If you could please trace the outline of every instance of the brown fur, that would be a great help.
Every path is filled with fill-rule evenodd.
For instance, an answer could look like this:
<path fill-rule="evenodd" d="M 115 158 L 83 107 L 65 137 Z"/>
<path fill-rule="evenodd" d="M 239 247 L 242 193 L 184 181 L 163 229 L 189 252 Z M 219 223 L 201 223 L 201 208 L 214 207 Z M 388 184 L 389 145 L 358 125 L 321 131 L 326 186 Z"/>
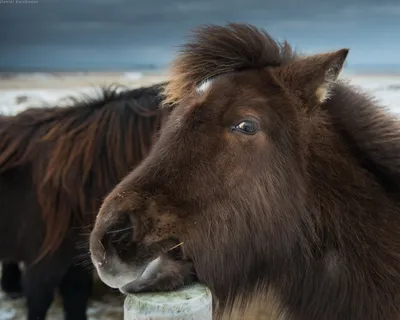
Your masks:
<path fill-rule="evenodd" d="M 102 204 L 90 241 L 92 258 L 103 281 L 126 292 L 135 292 L 177 288 L 192 279 L 187 267 L 190 262 L 198 280 L 206 284 L 213 292 L 217 315 L 250 310 L 246 306 L 256 296 L 272 308 L 273 317 L 301 320 L 322 319 L 374 320 L 378 319 L 397 320 L 400 314 L 400 122 L 364 93 L 344 82 L 336 80 L 348 53 L 347 49 L 310 56 L 295 55 L 287 44 L 278 44 L 265 32 L 248 25 L 234 24 L 225 27 L 213 26 L 197 29 L 195 38 L 185 45 L 173 64 L 173 76 L 165 91 L 168 101 L 179 102 L 162 129 L 158 140 L 145 160 L 116 186 Z M 127 273 L 147 264 L 156 257 L 160 257 L 159 272 L 152 277 L 137 280 Z M 257 122 L 259 131 L 253 135 L 242 133 L 234 126 L 249 118 Z M 184 243 L 175 255 L 163 253 L 171 241 Z M 215 78 L 205 92 L 196 92 L 195 88 L 208 78 Z M 115 230 L 119 231 L 118 237 L 110 236 Z"/>
<path fill-rule="evenodd" d="M 54 252 L 59 246 L 68 230 L 71 226 L 88 226 L 92 224 L 103 196 L 131 169 L 146 155 L 153 142 L 154 135 L 158 130 L 166 112 L 161 113 L 156 107 L 148 108 L 148 105 L 158 106 L 152 101 L 145 101 L 149 96 L 140 97 L 140 90 L 134 91 L 133 96 L 128 90 L 118 94 L 115 87 L 103 89 L 97 101 L 90 98 L 82 99 L 71 98 L 69 106 L 59 107 L 30 108 L 13 117 L 9 117 L 7 122 L 2 125 L 0 133 L 0 173 L 16 167 L 31 164 L 33 181 L 37 188 L 37 194 L 46 224 L 46 234 L 38 260 L 47 254 Z M 126 95 L 126 103 L 116 105 L 117 95 Z"/>

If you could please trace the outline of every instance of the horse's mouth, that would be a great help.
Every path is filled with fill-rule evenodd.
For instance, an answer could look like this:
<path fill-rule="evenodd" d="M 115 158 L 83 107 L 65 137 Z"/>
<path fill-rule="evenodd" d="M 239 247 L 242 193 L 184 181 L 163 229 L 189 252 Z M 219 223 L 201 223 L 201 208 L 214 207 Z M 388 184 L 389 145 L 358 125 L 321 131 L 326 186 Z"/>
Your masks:
<path fill-rule="evenodd" d="M 142 272 L 137 279 L 130 282 L 119 288 L 120 292 L 125 294 L 134 293 L 142 292 L 144 288 L 150 285 L 153 281 L 157 279 L 158 274 L 162 272 L 162 257 L 158 255 L 158 257 L 150 261 L 144 268 Z"/>
<path fill-rule="evenodd" d="M 165 291 L 175 290 L 187 283 L 189 279 L 194 277 L 194 274 L 192 264 L 189 260 L 185 259 L 183 255 L 181 244 L 178 244 L 165 251 L 164 250 L 152 259 L 148 260 L 149 262 L 136 269 L 135 273 L 137 276 L 133 278 L 133 280 L 122 283 L 118 287 L 119 291 L 124 294 L 144 292 Z"/>

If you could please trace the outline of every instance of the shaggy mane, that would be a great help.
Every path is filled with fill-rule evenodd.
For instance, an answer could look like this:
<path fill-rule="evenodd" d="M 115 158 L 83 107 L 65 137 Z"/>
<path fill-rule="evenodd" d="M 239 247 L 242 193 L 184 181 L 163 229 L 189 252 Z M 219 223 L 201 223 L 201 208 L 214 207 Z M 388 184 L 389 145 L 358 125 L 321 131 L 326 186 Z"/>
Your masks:
<path fill-rule="evenodd" d="M 186 95 L 190 92 L 202 82 L 215 76 L 226 73 L 245 69 L 258 68 L 262 68 L 270 66 L 280 66 L 292 61 L 296 58 L 296 54 L 291 47 L 286 41 L 280 43 L 276 41 L 265 31 L 248 24 L 236 24 L 232 23 L 227 26 L 207 25 L 201 27 L 194 30 L 186 43 L 182 46 L 180 51 L 172 63 L 170 70 L 171 74 L 169 83 L 164 87 L 165 103 L 170 104 L 179 103 L 182 97 Z"/>
<path fill-rule="evenodd" d="M 92 225 L 103 197 L 121 179 L 146 155 L 166 113 L 156 108 L 162 103 L 160 88 L 164 83 L 147 88 L 117 91 L 121 87 L 113 86 L 100 88 L 100 96 L 93 98 L 86 96 L 80 98 L 70 97 L 69 107 L 52 107 L 30 108 L 14 116 L 1 118 L 0 137 L 0 173 L 18 166 L 31 166 L 33 182 L 37 189 L 37 193 L 46 226 L 46 233 L 39 259 L 56 250 L 62 241 L 71 224 L 75 226 Z"/>
<path fill-rule="evenodd" d="M 389 108 L 383 106 L 374 98 L 366 94 L 356 87 L 349 84 L 344 81 L 340 81 L 333 87 L 332 96 L 321 107 L 327 110 L 338 128 L 347 139 L 352 146 L 356 157 L 360 160 L 363 167 L 377 177 L 382 185 L 386 187 L 387 191 L 391 194 L 400 192 L 400 118 L 390 112 Z M 395 197 L 397 202 L 398 196 Z"/>

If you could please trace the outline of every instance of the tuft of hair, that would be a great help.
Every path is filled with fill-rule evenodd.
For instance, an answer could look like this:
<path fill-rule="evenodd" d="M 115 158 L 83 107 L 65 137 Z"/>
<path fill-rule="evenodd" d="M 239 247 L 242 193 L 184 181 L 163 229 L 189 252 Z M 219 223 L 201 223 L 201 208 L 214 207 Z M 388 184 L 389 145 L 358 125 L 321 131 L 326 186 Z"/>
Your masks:
<path fill-rule="evenodd" d="M 253 293 L 248 293 L 245 295 L 240 295 L 236 297 L 229 303 L 229 307 L 225 305 L 221 307 L 217 303 L 214 309 L 214 318 L 217 320 L 225 320 L 234 319 L 251 320 L 255 319 L 260 320 L 289 320 L 289 313 L 283 305 L 282 300 L 277 293 L 277 292 L 270 287 L 262 290 L 262 287 L 258 287 Z"/>
<path fill-rule="evenodd" d="M 170 80 L 163 89 L 166 104 L 175 104 L 180 102 L 182 98 L 197 88 L 200 84 L 209 79 L 222 74 L 247 69 L 271 67 L 281 66 L 294 60 L 297 54 L 292 49 L 290 45 L 285 41 L 281 43 L 275 40 L 264 30 L 248 24 L 229 23 L 227 26 L 207 25 L 194 29 L 188 40 L 180 49 L 170 68 Z"/>
<path fill-rule="evenodd" d="M 80 227 L 92 225 L 103 197 L 136 165 L 144 158 L 150 149 L 161 125 L 168 113 L 159 107 L 162 101 L 161 88 L 164 84 L 130 90 L 120 90 L 115 86 L 101 88 L 101 95 L 97 98 L 70 98 L 69 106 L 30 108 L 14 116 L 1 119 L 0 134 L 0 173 L 19 166 L 31 166 L 33 182 L 37 189 L 37 194 L 46 226 L 46 234 L 38 260 L 57 249 L 71 226 Z"/>

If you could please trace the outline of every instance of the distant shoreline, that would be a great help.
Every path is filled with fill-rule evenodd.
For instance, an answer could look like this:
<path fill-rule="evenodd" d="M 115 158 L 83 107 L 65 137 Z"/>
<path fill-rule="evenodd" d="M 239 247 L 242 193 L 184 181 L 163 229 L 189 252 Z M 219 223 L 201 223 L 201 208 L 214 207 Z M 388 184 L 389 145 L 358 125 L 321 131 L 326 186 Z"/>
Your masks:
<path fill-rule="evenodd" d="M 155 72 L 125 71 L 127 72 L 53 72 L 49 73 L 45 72 L 13 73 L 8 73 L 0 72 L 0 89 L 23 89 L 30 88 L 34 89 L 51 88 L 57 89 L 66 88 L 91 87 L 108 86 L 113 84 L 132 87 L 145 86 L 160 82 L 166 81 L 168 77 L 166 73 L 161 71 Z"/>
<path fill-rule="evenodd" d="M 108 86 L 113 84 L 125 86 L 132 88 L 150 85 L 168 80 L 168 74 L 166 70 L 145 71 L 129 70 L 121 72 L 117 71 L 113 72 L 19 72 L 0 72 L 0 90 L 36 89 L 69 89 L 85 87 L 93 87 Z M 354 71 L 345 69 L 340 77 L 354 79 L 367 78 L 379 80 L 383 78 L 390 79 L 399 79 L 400 72 L 370 71 Z"/>

